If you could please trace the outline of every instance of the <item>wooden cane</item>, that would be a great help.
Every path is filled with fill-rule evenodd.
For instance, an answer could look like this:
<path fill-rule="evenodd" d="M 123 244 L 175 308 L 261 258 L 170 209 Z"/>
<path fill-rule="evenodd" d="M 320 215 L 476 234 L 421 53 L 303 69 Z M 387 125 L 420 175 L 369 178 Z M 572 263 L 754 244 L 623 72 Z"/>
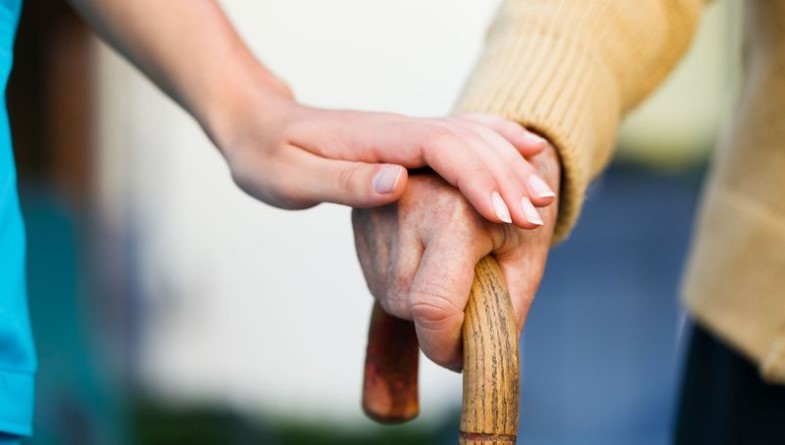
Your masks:
<path fill-rule="evenodd" d="M 463 399 L 459 445 L 514 445 L 517 437 L 519 409 L 519 373 L 517 325 L 511 301 L 500 268 L 494 259 L 489 256 L 481 260 L 475 268 L 475 276 L 465 314 L 463 329 L 464 366 L 463 375 Z M 417 371 L 418 345 L 413 324 L 386 314 L 377 303 L 374 307 L 369 334 L 363 391 L 363 409 L 369 417 L 384 423 L 397 423 L 412 419 L 418 414 Z"/>

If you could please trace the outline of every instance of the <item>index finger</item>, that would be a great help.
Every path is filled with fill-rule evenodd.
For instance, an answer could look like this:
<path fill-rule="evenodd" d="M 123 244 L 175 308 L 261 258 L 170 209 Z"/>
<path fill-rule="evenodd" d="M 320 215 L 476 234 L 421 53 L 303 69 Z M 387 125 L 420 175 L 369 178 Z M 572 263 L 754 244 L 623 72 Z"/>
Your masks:
<path fill-rule="evenodd" d="M 418 271 L 410 288 L 409 303 L 420 346 L 426 356 L 436 363 L 452 370 L 461 370 L 462 364 L 461 331 L 464 319 L 464 312 L 474 278 L 474 270 L 477 262 L 491 250 L 490 242 L 484 243 L 467 239 L 462 242 L 450 236 L 442 236 L 427 245 Z"/>
<path fill-rule="evenodd" d="M 482 125 L 494 131 L 511 143 L 524 157 L 528 157 L 536 155 L 543 151 L 547 145 L 547 141 L 545 139 L 518 123 L 497 115 L 478 113 L 465 113 L 456 115 L 458 118 L 477 123 Z"/>

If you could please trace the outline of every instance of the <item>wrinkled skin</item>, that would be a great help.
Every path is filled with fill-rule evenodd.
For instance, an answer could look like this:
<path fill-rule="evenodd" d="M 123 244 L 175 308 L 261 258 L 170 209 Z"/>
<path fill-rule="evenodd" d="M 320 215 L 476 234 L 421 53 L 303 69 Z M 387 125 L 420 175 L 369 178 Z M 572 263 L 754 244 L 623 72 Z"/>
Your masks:
<path fill-rule="evenodd" d="M 473 279 L 475 265 L 483 256 L 493 253 L 505 276 L 515 311 L 520 333 L 542 277 L 558 210 L 558 202 L 539 210 L 545 223 L 544 227 L 534 230 L 525 230 L 506 224 L 493 223 L 481 218 L 457 190 L 432 173 L 412 174 L 406 191 L 397 203 L 374 209 L 355 209 L 352 216 L 357 253 L 370 291 L 387 312 L 397 317 L 414 321 L 422 351 L 435 363 L 454 370 L 462 368 L 461 334 L 464 312 Z M 560 176 L 559 159 L 551 146 L 532 159 L 532 163 L 553 190 L 558 191 Z"/>

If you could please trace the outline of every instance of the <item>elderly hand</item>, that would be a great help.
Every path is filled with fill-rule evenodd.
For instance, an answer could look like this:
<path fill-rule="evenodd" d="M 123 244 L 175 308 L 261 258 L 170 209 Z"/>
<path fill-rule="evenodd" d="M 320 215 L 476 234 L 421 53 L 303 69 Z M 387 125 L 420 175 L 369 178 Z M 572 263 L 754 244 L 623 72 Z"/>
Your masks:
<path fill-rule="evenodd" d="M 457 190 L 434 174 L 412 175 L 406 191 L 397 203 L 370 210 L 354 209 L 353 222 L 357 252 L 370 291 L 388 313 L 397 317 L 414 321 L 420 345 L 425 355 L 438 364 L 457 371 L 462 368 L 461 346 L 461 329 L 476 263 L 487 254 L 493 253 L 503 271 L 521 331 L 542 276 L 557 214 L 557 204 L 541 209 L 544 226 L 536 230 L 521 230 L 515 227 L 490 222 L 480 217 Z M 553 190 L 558 190 L 560 171 L 559 161 L 554 149 L 549 146 L 541 153 L 530 160 Z"/>

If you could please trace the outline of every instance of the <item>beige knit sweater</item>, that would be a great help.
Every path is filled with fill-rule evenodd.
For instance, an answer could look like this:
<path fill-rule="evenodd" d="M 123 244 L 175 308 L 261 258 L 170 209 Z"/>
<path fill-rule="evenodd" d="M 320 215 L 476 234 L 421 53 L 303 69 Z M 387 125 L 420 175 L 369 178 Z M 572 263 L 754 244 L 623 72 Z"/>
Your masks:
<path fill-rule="evenodd" d="M 559 151 L 565 171 L 557 238 L 564 238 L 576 220 L 589 182 L 608 164 L 621 118 L 656 87 L 688 48 L 704 1 L 697 0 L 507 0 L 491 28 L 487 46 L 459 104 L 460 109 L 500 114 L 547 135 Z M 785 385 L 785 0 L 746 0 L 745 12 L 744 83 L 733 122 L 718 147 L 707 186 L 684 287 L 685 305 L 697 321 L 759 364 L 763 377 Z"/>

